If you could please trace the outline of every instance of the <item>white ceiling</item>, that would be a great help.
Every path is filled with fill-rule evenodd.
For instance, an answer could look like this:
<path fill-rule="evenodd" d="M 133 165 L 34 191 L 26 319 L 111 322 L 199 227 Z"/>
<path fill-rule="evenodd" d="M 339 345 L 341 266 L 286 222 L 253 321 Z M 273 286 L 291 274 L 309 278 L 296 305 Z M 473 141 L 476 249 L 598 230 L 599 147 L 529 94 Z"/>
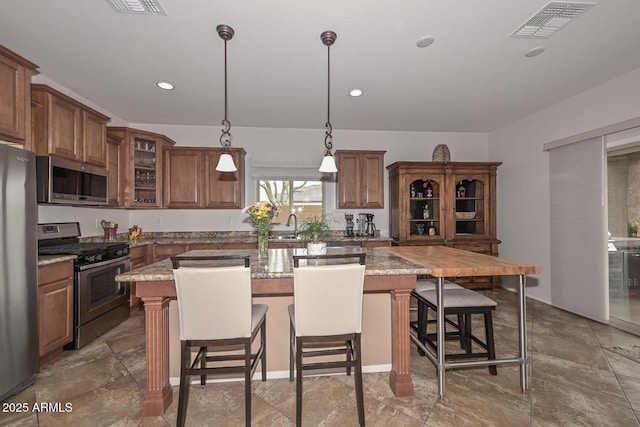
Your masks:
<path fill-rule="evenodd" d="M 510 38 L 510 34 L 548 3 L 544 0 L 459 0 L 335 0 L 313 1 L 289 0 L 159 0 L 168 16 L 116 14 L 105 0 L 0 0 L 0 43 L 39 65 L 42 74 L 131 123 L 150 123 L 218 126 L 223 117 L 223 43 L 214 29 L 221 22 L 232 26 L 237 34 L 228 44 L 229 118 L 233 126 L 301 128 L 323 129 L 326 118 L 327 88 L 327 49 L 320 40 L 320 32 L 331 29 L 339 35 L 331 51 L 331 119 L 334 129 L 488 132 L 629 71 L 640 68 L 640 0 L 598 0 L 595 6 L 547 40 Z M 428 34 L 436 39 L 432 46 L 418 49 L 415 41 Z M 537 46 L 545 46 L 544 54 L 528 59 L 523 54 Z M 161 91 L 154 84 L 162 79 L 176 85 L 173 91 Z M 359 98 L 348 97 L 348 90 L 359 87 L 365 94 Z"/>

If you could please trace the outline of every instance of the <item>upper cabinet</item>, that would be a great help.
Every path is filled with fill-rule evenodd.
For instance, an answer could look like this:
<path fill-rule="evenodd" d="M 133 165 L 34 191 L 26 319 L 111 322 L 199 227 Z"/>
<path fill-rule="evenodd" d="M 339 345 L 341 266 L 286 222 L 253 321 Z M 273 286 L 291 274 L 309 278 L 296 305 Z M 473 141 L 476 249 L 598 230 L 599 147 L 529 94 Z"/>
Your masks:
<path fill-rule="evenodd" d="M 496 177 L 497 167 L 502 163 L 483 163 L 461 162 L 440 163 L 436 162 L 397 162 L 388 166 L 389 174 L 390 210 L 390 233 L 392 238 L 401 244 L 439 244 L 455 242 L 476 243 L 481 240 L 491 240 L 496 238 Z"/>
<path fill-rule="evenodd" d="M 38 66 L 0 45 L 0 139 L 23 144 L 27 149 L 31 149 L 31 78 L 32 72 Z"/>
<path fill-rule="evenodd" d="M 40 155 L 55 155 L 60 157 L 83 162 L 101 167 L 106 167 L 107 159 L 106 125 L 110 118 L 48 86 L 40 84 L 33 84 L 31 88 L 32 102 L 33 151 Z"/>
<path fill-rule="evenodd" d="M 162 166 L 163 158 L 162 153 L 165 147 L 172 147 L 176 143 L 163 135 L 135 129 L 122 127 L 109 127 L 107 133 L 110 140 L 118 139 L 122 140 L 119 150 L 119 173 L 118 192 L 119 206 L 130 207 L 162 207 Z M 111 177 L 113 171 L 109 170 Z"/>
<path fill-rule="evenodd" d="M 124 138 L 108 132 L 107 137 L 107 148 L 106 165 L 108 173 L 109 206 L 116 207 L 123 205 L 123 193 L 121 186 L 124 182 L 124 178 L 123 174 L 126 169 L 120 161 L 122 154 L 125 150 Z"/>
<path fill-rule="evenodd" d="M 372 209 L 380 209 L 384 208 L 384 151 L 340 150 L 336 151 L 338 173 L 337 174 L 337 208 L 342 209 L 355 209 L 359 208 Z"/>
<path fill-rule="evenodd" d="M 218 160 L 224 149 L 218 148 L 175 147 L 164 150 L 164 206 L 168 208 L 202 208 L 225 209 L 241 209 L 244 197 L 244 163 L 246 152 L 241 148 L 231 148 L 230 153 L 238 170 L 232 173 L 226 172 L 219 172 L 215 170 Z"/>

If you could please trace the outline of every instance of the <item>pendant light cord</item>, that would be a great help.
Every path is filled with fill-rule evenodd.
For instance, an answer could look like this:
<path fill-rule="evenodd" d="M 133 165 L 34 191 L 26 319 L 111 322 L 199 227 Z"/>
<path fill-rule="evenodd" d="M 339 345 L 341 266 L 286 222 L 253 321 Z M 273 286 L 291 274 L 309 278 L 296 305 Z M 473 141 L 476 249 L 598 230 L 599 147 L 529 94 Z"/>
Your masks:
<path fill-rule="evenodd" d="M 327 45 L 327 89 L 328 87 L 327 94 L 327 121 L 325 125 L 326 129 L 325 134 L 325 146 L 328 153 L 332 148 L 332 126 L 330 122 L 330 45 Z"/>
<path fill-rule="evenodd" d="M 224 118 L 222 122 L 223 129 L 222 130 L 222 134 L 220 137 L 220 142 L 224 149 L 224 153 L 228 153 L 231 142 L 232 137 L 230 133 L 231 126 L 228 120 L 228 116 L 227 75 L 227 40 L 224 40 L 224 110 L 225 108 Z"/>

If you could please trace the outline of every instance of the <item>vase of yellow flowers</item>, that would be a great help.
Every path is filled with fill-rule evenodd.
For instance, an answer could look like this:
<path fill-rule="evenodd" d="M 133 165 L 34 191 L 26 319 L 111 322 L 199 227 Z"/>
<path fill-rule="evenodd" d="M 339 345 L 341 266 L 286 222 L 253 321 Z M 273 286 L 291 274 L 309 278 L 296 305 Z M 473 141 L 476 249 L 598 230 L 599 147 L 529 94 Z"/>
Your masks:
<path fill-rule="evenodd" d="M 279 208 L 273 204 L 267 201 L 260 201 L 245 207 L 241 212 L 248 214 L 251 222 L 256 230 L 258 238 L 258 252 L 259 258 L 263 258 L 267 256 L 268 250 L 268 245 L 269 231 L 272 219 L 278 216 Z"/>

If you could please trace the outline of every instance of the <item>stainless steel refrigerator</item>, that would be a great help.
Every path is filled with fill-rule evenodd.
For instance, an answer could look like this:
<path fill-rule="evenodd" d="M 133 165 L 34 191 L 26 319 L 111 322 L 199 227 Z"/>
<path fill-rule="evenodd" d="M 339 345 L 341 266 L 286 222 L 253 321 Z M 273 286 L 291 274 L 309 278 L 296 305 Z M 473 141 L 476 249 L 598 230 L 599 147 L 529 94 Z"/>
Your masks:
<path fill-rule="evenodd" d="M 38 352 L 38 315 L 37 311 L 38 293 L 37 241 L 36 234 L 37 220 L 35 156 L 30 152 L 0 143 L 0 402 L 33 384 L 39 367 Z"/>

